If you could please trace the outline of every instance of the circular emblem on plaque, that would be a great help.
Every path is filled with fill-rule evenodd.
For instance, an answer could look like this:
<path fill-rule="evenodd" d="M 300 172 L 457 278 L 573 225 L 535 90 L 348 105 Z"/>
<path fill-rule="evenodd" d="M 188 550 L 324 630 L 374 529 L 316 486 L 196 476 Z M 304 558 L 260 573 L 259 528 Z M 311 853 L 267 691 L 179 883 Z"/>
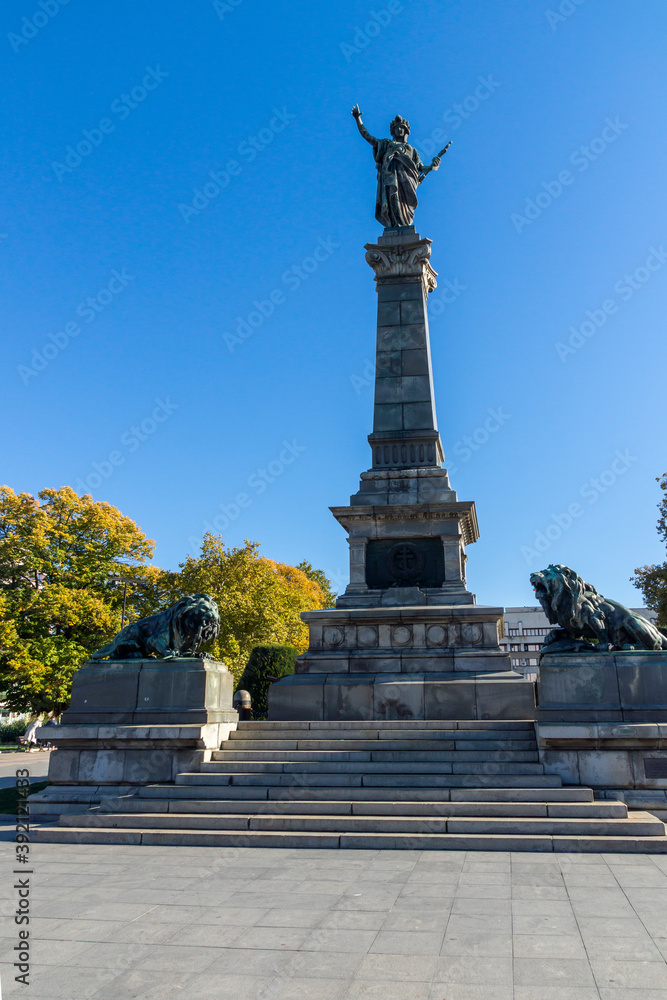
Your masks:
<path fill-rule="evenodd" d="M 386 565 L 389 572 L 400 584 L 407 585 L 417 580 L 423 571 L 425 564 L 424 556 L 417 546 L 409 542 L 399 542 L 390 549 L 386 558 Z"/>
<path fill-rule="evenodd" d="M 463 641 L 466 644 L 472 645 L 477 644 L 482 640 L 482 627 L 478 624 L 467 624 L 462 626 L 461 632 Z"/>
<path fill-rule="evenodd" d="M 400 625 L 393 628 L 391 634 L 393 643 L 400 645 L 408 645 L 412 640 L 412 627 Z"/>
<path fill-rule="evenodd" d="M 357 633 L 357 641 L 360 646 L 369 647 L 377 645 L 378 636 L 378 632 L 376 628 L 371 626 L 363 626 L 358 628 Z"/>
<path fill-rule="evenodd" d="M 336 627 L 324 628 L 323 639 L 325 644 L 334 647 L 340 645 L 343 641 L 344 637 L 344 633 L 342 629 Z"/>
<path fill-rule="evenodd" d="M 447 639 L 447 629 L 444 627 L 439 625 L 429 626 L 427 633 L 427 639 L 430 645 L 444 645 Z"/>

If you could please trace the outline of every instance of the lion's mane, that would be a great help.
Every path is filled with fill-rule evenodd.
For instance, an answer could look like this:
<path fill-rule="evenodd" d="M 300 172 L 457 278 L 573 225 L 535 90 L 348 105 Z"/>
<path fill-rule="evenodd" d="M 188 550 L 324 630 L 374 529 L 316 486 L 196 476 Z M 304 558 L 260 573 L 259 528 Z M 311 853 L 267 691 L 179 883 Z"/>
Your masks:
<path fill-rule="evenodd" d="M 165 658 L 196 656 L 200 646 L 216 638 L 220 628 L 218 606 L 208 594 L 197 594 L 183 597 L 176 604 L 162 612 L 139 620 L 123 628 L 111 642 L 91 655 L 91 660 L 107 659 L 116 660 L 156 657 Z"/>

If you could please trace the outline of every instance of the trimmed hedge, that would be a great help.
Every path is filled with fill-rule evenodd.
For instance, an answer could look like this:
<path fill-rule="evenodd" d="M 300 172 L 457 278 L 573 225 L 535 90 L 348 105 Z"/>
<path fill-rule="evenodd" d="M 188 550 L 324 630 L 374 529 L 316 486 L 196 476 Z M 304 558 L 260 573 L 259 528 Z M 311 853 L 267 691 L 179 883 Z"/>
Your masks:
<path fill-rule="evenodd" d="M 21 720 L 0 726 L 0 744 L 12 744 L 17 742 L 19 736 L 23 736 L 25 733 L 31 720 Z"/>
<path fill-rule="evenodd" d="M 268 710 L 268 689 L 270 685 L 269 677 L 277 679 L 293 674 L 295 667 L 295 662 L 298 652 L 295 647 L 277 644 L 266 644 L 252 649 L 248 662 L 238 683 L 237 690 L 246 690 L 251 694 L 253 712 L 255 716 L 265 714 Z"/>
<path fill-rule="evenodd" d="M 19 796 L 17 787 L 0 788 L 0 814 L 5 815 L 16 815 Z M 30 789 L 30 795 L 34 794 L 43 790 L 50 784 L 46 779 L 41 781 L 31 782 Z"/>

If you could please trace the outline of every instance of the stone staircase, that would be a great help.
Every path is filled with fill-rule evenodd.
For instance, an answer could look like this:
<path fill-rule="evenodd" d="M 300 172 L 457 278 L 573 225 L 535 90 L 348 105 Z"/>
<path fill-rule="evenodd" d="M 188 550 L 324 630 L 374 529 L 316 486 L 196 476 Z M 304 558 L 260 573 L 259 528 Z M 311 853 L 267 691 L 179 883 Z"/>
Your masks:
<path fill-rule="evenodd" d="M 533 723 L 526 721 L 375 721 L 371 722 L 243 722 L 199 772 L 177 774 L 175 784 L 144 785 L 136 795 L 105 799 L 88 813 L 64 815 L 56 825 L 38 827 L 35 840 L 48 842 L 251 847 L 470 850 L 667 853 L 666 825 L 648 812 L 629 813 L 624 803 L 594 800 L 591 789 L 563 786 L 559 776 L 545 773 L 538 756 Z"/>

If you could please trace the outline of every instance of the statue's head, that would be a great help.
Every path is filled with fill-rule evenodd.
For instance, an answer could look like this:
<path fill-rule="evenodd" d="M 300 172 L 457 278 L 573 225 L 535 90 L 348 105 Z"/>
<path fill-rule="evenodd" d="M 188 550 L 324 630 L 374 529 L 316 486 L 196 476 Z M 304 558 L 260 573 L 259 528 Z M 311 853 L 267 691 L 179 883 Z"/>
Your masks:
<path fill-rule="evenodd" d="M 393 139 L 400 141 L 405 140 L 410 133 L 410 126 L 409 121 L 398 114 L 390 123 L 390 132 Z"/>
<path fill-rule="evenodd" d="M 587 583 L 571 568 L 560 564 L 550 564 L 545 570 L 531 574 L 530 580 L 537 598 L 551 623 L 562 625 L 563 620 L 574 618 L 586 599 L 599 598 L 598 593 L 593 586 Z"/>

